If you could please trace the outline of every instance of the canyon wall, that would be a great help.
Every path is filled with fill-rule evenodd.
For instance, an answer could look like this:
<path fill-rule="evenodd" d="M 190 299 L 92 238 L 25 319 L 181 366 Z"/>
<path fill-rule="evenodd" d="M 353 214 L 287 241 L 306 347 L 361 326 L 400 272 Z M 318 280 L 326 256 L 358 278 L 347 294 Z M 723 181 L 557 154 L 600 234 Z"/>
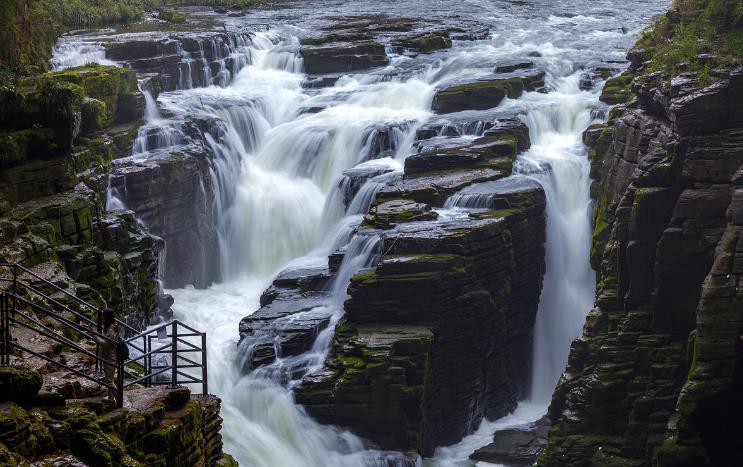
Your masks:
<path fill-rule="evenodd" d="M 595 210 L 591 261 L 598 274 L 595 308 L 589 313 L 582 336 L 573 343 L 567 369 L 554 393 L 549 413 L 552 426 L 546 451 L 538 465 L 646 465 L 669 466 L 732 465 L 742 454 L 734 426 L 743 414 L 743 150 L 743 68 L 719 67 L 708 73 L 649 72 L 647 53 L 638 47 L 630 52 L 631 70 L 608 83 L 603 98 L 608 102 L 626 101 L 612 111 L 608 124 L 592 126 L 585 134 L 585 142 L 590 146 Z"/>

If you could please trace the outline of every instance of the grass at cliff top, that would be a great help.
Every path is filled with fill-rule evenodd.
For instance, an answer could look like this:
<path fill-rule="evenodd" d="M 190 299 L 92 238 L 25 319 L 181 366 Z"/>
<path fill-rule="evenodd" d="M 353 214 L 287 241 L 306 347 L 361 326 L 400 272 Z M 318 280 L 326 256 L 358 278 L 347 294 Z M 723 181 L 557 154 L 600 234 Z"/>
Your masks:
<path fill-rule="evenodd" d="M 743 63 L 743 0 L 674 0 L 671 10 L 657 21 L 641 38 L 638 45 L 644 49 L 652 59 L 649 71 L 667 71 L 674 75 L 684 71 L 700 72 L 703 76 L 716 66 L 727 66 Z M 703 54 L 708 54 L 712 57 L 700 57 Z"/>
<path fill-rule="evenodd" d="M 240 7 L 246 7 L 256 3 L 256 0 L 155 0 L 34 0 L 38 3 L 42 4 L 52 19 L 58 24 L 67 28 L 85 28 L 104 24 L 125 23 L 141 18 L 144 12 L 149 11 L 165 6 L 179 6 L 194 5 Z"/>
<path fill-rule="evenodd" d="M 51 50 L 58 36 L 68 30 L 89 28 L 110 24 L 126 24 L 140 19 L 145 12 L 167 6 L 203 5 L 210 6 L 245 7 L 261 3 L 261 0 L 0 0 L 0 81 L 11 80 L 18 76 L 41 73 L 46 71 L 51 54 Z M 172 15 L 173 20 L 181 17 L 177 15 Z"/>

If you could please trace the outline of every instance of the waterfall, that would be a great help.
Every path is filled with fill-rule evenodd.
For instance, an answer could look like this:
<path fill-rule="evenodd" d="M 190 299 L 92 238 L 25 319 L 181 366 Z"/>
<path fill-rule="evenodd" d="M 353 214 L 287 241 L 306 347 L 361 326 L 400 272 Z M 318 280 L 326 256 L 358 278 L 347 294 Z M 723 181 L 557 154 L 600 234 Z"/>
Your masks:
<path fill-rule="evenodd" d="M 62 36 L 53 49 L 53 57 L 51 61 L 51 69 L 54 71 L 60 71 L 68 68 L 85 65 L 89 63 L 98 63 L 104 65 L 115 65 L 115 62 L 106 59 L 106 55 L 104 46 L 98 42 L 77 40 L 75 37 Z"/>
<path fill-rule="evenodd" d="M 547 404 L 567 361 L 571 342 L 579 336 L 587 313 L 594 303 L 595 276 L 589 265 L 589 253 L 591 230 L 590 216 L 591 202 L 589 188 L 589 163 L 587 149 L 581 139 L 582 132 L 592 123 L 591 112 L 598 98 L 597 94 L 581 92 L 578 87 L 579 72 L 558 80 L 553 85 L 556 91 L 545 95 L 536 93 L 525 98 L 527 107 L 535 107 L 526 113 L 533 147 L 520 157 L 515 168 L 517 172 L 528 176 L 539 182 L 545 190 L 547 205 L 546 269 L 534 333 L 534 354 L 530 398 L 532 402 Z"/>
<path fill-rule="evenodd" d="M 529 422 L 543 415 L 553 388 L 565 366 L 571 340 L 577 335 L 593 299 L 593 277 L 588 264 L 589 223 L 588 162 L 579 134 L 594 118 L 600 85 L 589 91 L 579 90 L 580 70 L 605 61 L 619 61 L 647 18 L 639 13 L 650 1 L 630 0 L 619 6 L 605 0 L 577 0 L 574 5 L 538 0 L 505 9 L 488 0 L 468 0 L 437 7 L 410 0 L 384 3 L 390 14 L 401 17 L 424 8 L 442 25 L 473 17 L 493 31 L 489 38 L 455 42 L 453 49 L 431 54 L 393 55 L 390 66 L 364 73 L 344 74 L 332 87 L 307 88 L 299 39 L 316 31 L 322 9 L 311 1 L 287 5 L 281 18 L 295 18 L 306 30 L 289 27 L 253 33 L 196 34 L 179 43 L 181 60 L 172 78 L 172 90 L 154 98 L 142 82 L 146 102 L 145 125 L 140 129 L 130 161 L 138 163 L 183 152 L 203 157 L 207 172 L 199 183 L 199 208 L 212 216 L 218 244 L 218 271 L 204 283 L 215 282 L 205 290 L 191 287 L 168 291 L 175 297 L 174 316 L 208 333 L 210 389 L 221 397 L 225 447 L 244 466 L 320 467 L 415 465 L 398 454 L 372 450 L 354 434 L 316 423 L 294 402 L 291 389 L 303 374 L 321 367 L 329 352 L 335 324 L 341 317 L 351 275 L 374 264 L 381 248 L 379 238 L 355 232 L 379 190 L 401 178 L 404 159 L 412 152 L 451 142 L 453 136 L 464 142 L 481 136 L 494 117 L 519 115 L 529 126 L 533 147 L 518 157 L 513 177 L 469 188 L 451 197 L 439 212 L 441 221 L 465 215 L 471 210 L 492 208 L 492 189 L 509 190 L 510 184 L 539 183 L 547 194 L 547 268 L 534 337 L 533 385 L 529 399 L 503 420 L 483 422 L 478 431 L 455 446 L 438 449 L 430 465 L 467 465 L 471 451 L 491 441 L 494 430 Z M 274 363 L 243 374 L 243 360 L 260 340 L 276 340 L 271 333 L 246 338 L 238 347 L 237 322 L 260 307 L 259 298 L 277 272 L 289 266 L 326 264 L 329 252 L 346 252 L 323 301 L 310 311 L 330 319 L 331 324 L 318 333 L 312 348 L 300 356 L 278 357 Z M 429 110 L 437 87 L 491 76 L 500 60 L 527 59 L 547 74 L 548 93 L 528 93 L 518 99 L 505 99 L 497 109 L 435 116 Z M 59 69 L 106 58 L 94 37 L 63 38 L 55 49 L 54 68 Z M 371 2 L 351 0 L 338 6 L 340 14 L 370 14 Z M 122 208 L 126 202 L 126 186 L 109 186 L 108 209 Z M 282 22 L 277 14 L 260 10 L 255 21 Z M 418 129 L 438 138 L 418 143 Z M 631 34 L 618 33 L 626 24 L 636 25 Z M 577 17 L 562 16 L 564 9 L 581 11 Z M 178 33 L 164 39 L 178 41 Z"/>

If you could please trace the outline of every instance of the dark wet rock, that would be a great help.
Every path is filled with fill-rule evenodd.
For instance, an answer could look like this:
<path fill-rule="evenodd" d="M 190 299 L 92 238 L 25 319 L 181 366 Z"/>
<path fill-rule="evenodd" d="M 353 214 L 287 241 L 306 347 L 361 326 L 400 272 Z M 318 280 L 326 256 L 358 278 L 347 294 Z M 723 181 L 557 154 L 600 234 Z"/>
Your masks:
<path fill-rule="evenodd" d="M 365 218 L 365 222 L 377 228 L 390 228 L 395 225 L 404 222 L 412 222 L 419 221 L 434 220 L 438 218 L 438 214 L 432 210 L 431 206 L 423 203 L 417 203 L 413 201 L 401 199 L 386 200 L 372 206 L 369 215 Z"/>
<path fill-rule="evenodd" d="M 472 29 L 468 29 L 466 30 L 455 30 L 450 33 L 451 40 L 467 41 L 487 40 L 490 36 L 490 31 L 488 28 Z"/>
<path fill-rule="evenodd" d="M 335 43 L 312 46 L 307 45 L 302 47 L 300 52 L 304 60 L 305 71 L 309 74 L 340 73 L 362 70 L 387 65 L 389 61 L 383 44 L 372 41 L 363 41 L 352 43 Z"/>
<path fill-rule="evenodd" d="M 595 308 L 589 313 L 582 335 L 573 343 L 566 371 L 555 391 L 548 414 L 552 424 L 548 445 L 538 463 L 549 466 L 610 464 L 671 466 L 675 465 L 724 465 L 741 454 L 731 430 L 743 411 L 743 388 L 738 377 L 741 362 L 740 325 L 743 320 L 741 301 L 741 249 L 743 234 L 741 179 L 743 168 L 743 79 L 741 70 L 726 70 L 702 88 L 694 75 L 682 75 L 670 81 L 658 73 L 638 76 L 627 92 L 631 76 L 621 75 L 611 94 L 635 101 L 612 112 L 608 125 L 589 128 L 584 139 L 590 145 L 596 201 L 591 259 L 598 275 Z"/>
<path fill-rule="evenodd" d="M 0 393 L 3 400 L 18 402 L 28 401 L 38 393 L 42 384 L 42 379 L 40 375 L 32 371 L 20 368 L 8 367 L 0 367 Z"/>
<path fill-rule="evenodd" d="M 340 183 L 342 187 L 344 195 L 344 204 L 347 208 L 363 185 L 373 178 L 385 174 L 392 172 L 396 170 L 389 166 L 368 162 L 344 171 L 343 176 Z"/>
<path fill-rule="evenodd" d="M 153 34 L 149 36 L 139 36 L 132 40 L 125 36 L 119 36 L 112 42 L 106 44 L 106 58 L 125 63 L 141 75 L 148 75 L 149 87 L 154 94 L 173 90 L 207 86 L 211 84 L 225 85 L 241 68 L 248 61 L 234 58 L 234 54 L 240 47 L 249 43 L 251 39 L 249 33 L 221 32 L 195 32 L 197 33 Z"/>
<path fill-rule="evenodd" d="M 531 144 L 530 136 L 528 127 L 523 121 L 518 118 L 499 118 L 494 121 L 490 127 L 482 135 L 487 138 L 498 139 L 506 141 L 514 141 L 517 153 L 523 152 L 530 148 Z"/>
<path fill-rule="evenodd" d="M 495 73 L 510 73 L 521 70 L 526 70 L 534 68 L 534 63 L 527 60 L 523 60 L 513 59 L 511 60 L 505 60 L 498 63 L 494 70 Z"/>
<path fill-rule="evenodd" d="M 300 355 L 310 349 L 320 331 L 326 328 L 330 321 L 330 312 L 323 306 L 328 299 L 327 293 L 315 292 L 301 292 L 307 283 L 299 284 L 293 287 L 279 278 L 272 288 L 265 292 L 262 298 L 263 306 L 253 314 L 241 320 L 239 327 L 241 341 L 250 338 L 250 346 L 244 349 L 243 369 L 247 371 L 273 363 L 277 357 Z M 317 285 L 318 278 L 311 278 L 310 281 Z M 322 282 L 328 277 L 324 276 Z"/>
<path fill-rule="evenodd" d="M 593 89 L 596 77 L 589 73 L 584 73 L 580 75 L 579 85 L 579 89 L 585 91 L 589 91 Z"/>
<path fill-rule="evenodd" d="M 330 76 L 308 77 L 302 84 L 303 87 L 313 89 L 332 87 L 336 84 L 342 75 L 336 76 Z M 308 113 L 314 113 L 313 111 Z"/>
<path fill-rule="evenodd" d="M 383 187 L 377 195 L 378 199 L 403 198 L 409 198 L 421 203 L 426 203 L 435 206 L 442 206 L 446 199 L 453 194 L 466 186 L 476 183 L 499 179 L 510 174 L 510 166 L 506 169 L 484 168 L 475 168 L 468 170 L 461 170 L 457 169 L 427 174 L 420 174 L 406 178 L 400 182 L 390 186 Z"/>
<path fill-rule="evenodd" d="M 472 109 L 477 110 L 482 110 L 496 107 L 505 97 L 514 98 L 521 96 L 524 91 L 532 91 L 544 86 L 545 73 L 538 71 L 533 72 L 525 71 L 514 72 L 495 75 L 491 78 L 483 78 L 471 83 L 457 84 L 451 85 L 438 91 L 435 96 L 432 107 L 436 113 L 449 113 Z"/>
<path fill-rule="evenodd" d="M 401 47 L 410 50 L 423 53 L 430 53 L 438 50 L 447 49 L 452 47 L 452 41 L 447 30 L 438 32 L 431 32 L 423 34 L 404 37 L 395 39 L 392 43 L 393 46 Z"/>
<path fill-rule="evenodd" d="M 532 205 L 541 203 L 541 199 L 544 195 L 540 184 L 527 176 L 519 175 L 512 176 L 489 182 L 485 182 L 471 185 L 464 188 L 450 198 L 449 202 L 456 207 L 466 208 L 506 210 L 511 209 L 520 209 Z"/>
<path fill-rule="evenodd" d="M 492 443 L 477 450 L 470 456 L 470 460 L 481 461 L 513 467 L 525 467 L 533 465 L 546 444 L 549 424 L 545 418 L 540 420 L 528 426 L 498 431 L 494 434 Z"/>
<path fill-rule="evenodd" d="M 244 349 L 243 368 L 247 371 L 273 363 L 277 358 L 302 354 L 310 349 L 320 331 L 326 328 L 330 321 L 330 313 L 323 306 L 328 300 L 327 288 L 331 280 L 331 274 L 326 266 L 288 267 L 275 278 L 272 285 L 261 296 L 261 308 L 251 315 L 242 319 L 239 326 L 241 340 L 250 339 L 250 347 Z"/>
<path fill-rule="evenodd" d="M 127 207 L 135 211 L 137 215 L 153 233 L 164 239 L 168 246 L 166 257 L 168 267 L 164 279 L 168 287 L 178 287 L 190 284 L 205 286 L 217 276 L 216 260 L 217 242 L 212 219 L 210 196 L 213 192 L 210 183 L 208 158 L 201 150 L 191 151 L 185 148 L 177 152 L 162 153 L 149 157 L 146 161 L 126 160 L 116 163 L 110 179 L 111 188 L 122 197 Z"/>
<path fill-rule="evenodd" d="M 422 174 L 460 168 L 497 168 L 509 171 L 517 152 L 516 143 L 513 139 L 502 139 L 497 136 L 488 136 L 479 138 L 464 146 L 458 146 L 439 149 L 431 148 L 425 151 L 408 157 L 405 161 L 405 176 L 416 176 Z"/>
<path fill-rule="evenodd" d="M 544 198 L 522 210 L 494 211 L 478 220 L 402 222 L 384 234 L 383 256 L 375 268 L 359 272 L 352 280 L 348 291 L 351 297 L 346 303 L 346 322 L 337 328 L 332 352 L 324 369 L 306 376 L 296 391 L 297 399 L 315 419 L 349 428 L 386 449 L 413 449 L 430 456 L 434 447 L 454 443 L 475 426 L 483 416 L 498 417 L 510 410 L 526 386 L 531 333 L 543 272 Z"/>

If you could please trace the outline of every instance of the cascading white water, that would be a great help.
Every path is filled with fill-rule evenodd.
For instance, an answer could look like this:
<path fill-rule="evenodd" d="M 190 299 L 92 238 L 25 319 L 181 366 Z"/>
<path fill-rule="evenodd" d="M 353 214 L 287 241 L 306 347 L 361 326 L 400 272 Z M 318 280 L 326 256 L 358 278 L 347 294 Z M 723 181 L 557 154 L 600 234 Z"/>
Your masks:
<path fill-rule="evenodd" d="M 529 174 L 543 186 L 547 199 L 547 223 L 546 270 L 534 334 L 534 354 L 530 400 L 535 403 L 547 404 L 565 366 L 572 341 L 580 335 L 585 316 L 594 303 L 595 275 L 589 266 L 589 252 L 591 229 L 590 218 L 589 165 L 587 150 L 581 139 L 582 132 L 592 123 L 591 112 L 598 98 L 598 94 L 580 91 L 578 86 L 579 74 L 575 73 L 554 83 L 555 92 L 544 95 L 540 94 L 529 95 L 524 100 L 527 108 L 534 106 L 527 114 L 533 148 L 520 157 L 515 168 L 518 173 Z"/>
<path fill-rule="evenodd" d="M 272 367 L 242 375 L 241 354 L 250 343 L 237 347 L 237 322 L 259 307 L 258 298 L 276 272 L 288 264 L 319 264 L 331 252 L 345 248 L 346 257 L 327 301 L 313 311 L 337 319 L 344 313 L 340 305 L 350 276 L 371 261 L 378 249 L 375 239 L 355 236 L 353 231 L 381 186 L 401 176 L 401 161 L 411 152 L 417 128 L 432 117 L 429 110 L 435 86 L 449 81 L 487 76 L 499 60 L 530 55 L 536 66 L 549 72 L 550 94 L 529 93 L 519 100 L 506 100 L 501 107 L 522 114 L 530 126 L 533 149 L 519 157 L 517 172 L 544 185 L 548 198 L 547 272 L 535 336 L 534 385 L 530 402 L 522 403 L 512 417 L 494 422 L 484 422 L 476 434 L 456 446 L 438 450 L 434 462 L 440 465 L 467 465 L 467 456 L 477 447 L 487 443 L 494 429 L 534 419 L 543 414 L 549 394 L 564 366 L 570 341 L 577 333 L 592 299 L 593 279 L 587 263 L 588 225 L 587 163 L 579 137 L 597 99 L 596 91 L 579 91 L 577 69 L 595 57 L 619 59 L 627 43 L 615 26 L 603 28 L 593 16 L 561 17 L 563 2 L 537 1 L 518 10 L 504 10 L 493 0 L 468 0 L 455 4 L 432 1 L 430 11 L 459 11 L 491 22 L 495 34 L 487 40 L 457 43 L 453 49 L 434 58 L 394 56 L 390 67 L 370 73 L 343 76 L 332 88 L 305 90 L 298 40 L 293 33 L 253 33 L 249 39 L 231 35 L 226 43 L 209 52 L 220 61 L 219 71 L 205 70 L 203 49 L 184 55 L 179 88 L 189 90 L 160 94 L 161 115 L 150 98 L 146 120 L 132 157 L 144 159 L 190 145 L 186 121 L 211 122 L 203 143 L 212 156 L 209 165 L 220 250 L 221 281 L 206 290 L 187 288 L 173 291 L 176 317 L 209 333 L 210 389 L 222 398 L 226 449 L 244 466 L 357 466 L 394 464 L 387 454 L 368 450 L 355 435 L 315 423 L 293 401 L 286 368 L 306 370 L 321 366 L 332 338 L 333 325 L 321 332 L 309 353 L 280 360 Z M 371 177 L 349 202 L 343 172 L 373 158 L 388 171 Z M 486 117 L 478 118 L 441 116 L 440 135 L 481 135 Z M 446 209 L 438 210 L 442 218 L 461 216 L 460 202 L 452 199 Z M 636 19 L 637 0 L 628 0 L 620 18 Z M 383 8 L 415 9 L 415 2 L 381 2 Z M 585 43 L 599 38 L 609 45 L 595 54 Z M 190 90 L 201 81 L 217 86 Z M 350 1 L 352 12 L 365 2 Z M 115 209 L 117 197 L 111 197 L 110 207 Z"/>
<path fill-rule="evenodd" d="M 210 88 L 160 98 L 160 102 L 172 114 L 205 114 L 219 119 L 226 125 L 223 139 L 208 142 L 214 154 L 230 153 L 239 166 L 232 168 L 234 197 L 222 206 L 220 236 L 223 277 L 230 279 L 205 291 L 190 289 L 170 291 L 176 297 L 175 313 L 180 319 L 209 330 L 211 387 L 223 398 L 224 434 L 228 449 L 245 466 L 321 466 L 386 465 L 387 454 L 368 450 L 354 435 L 314 423 L 291 400 L 291 380 L 322 365 L 330 348 L 335 323 L 343 314 L 342 303 L 350 277 L 361 268 L 367 267 L 378 252 L 378 239 L 349 235 L 359 216 L 344 219 L 344 211 L 324 210 L 328 196 L 335 190 L 342 172 L 375 155 L 373 147 L 375 127 L 382 123 L 391 127 L 390 149 L 394 152 L 408 146 L 416 123 L 427 116 L 433 88 L 423 81 L 396 84 L 409 92 L 399 92 L 389 83 L 363 85 L 348 79 L 343 88 L 325 91 L 325 96 L 308 96 L 302 88 L 301 60 L 297 55 L 297 39 L 272 37 L 266 43 L 259 34 L 251 52 L 251 62 L 226 89 Z M 276 362 L 243 376 L 241 358 L 256 341 L 246 340 L 239 350 L 235 344 L 237 321 L 259 307 L 256 298 L 276 271 L 292 259 L 305 255 L 326 260 L 328 252 L 345 246 L 347 253 L 326 301 L 310 312 L 330 317 L 331 324 L 319 334 L 311 350 L 301 356 L 278 358 Z M 344 95 L 354 88 L 354 98 L 315 114 L 301 114 L 300 108 L 310 101 Z M 328 231 L 328 225 L 338 225 L 339 231 Z M 399 169 L 401 163 L 390 160 L 389 164 Z M 255 336 L 257 341 L 271 336 Z M 410 89 L 417 90 L 412 99 Z M 370 201 L 354 201 L 360 205 Z"/>
<path fill-rule="evenodd" d="M 93 41 L 82 41 L 72 38 L 62 37 L 55 46 L 53 52 L 53 57 L 51 61 L 51 66 L 52 70 L 57 71 L 90 63 L 96 63 L 104 65 L 115 65 L 115 62 L 106 59 L 105 47 L 101 44 Z"/>

